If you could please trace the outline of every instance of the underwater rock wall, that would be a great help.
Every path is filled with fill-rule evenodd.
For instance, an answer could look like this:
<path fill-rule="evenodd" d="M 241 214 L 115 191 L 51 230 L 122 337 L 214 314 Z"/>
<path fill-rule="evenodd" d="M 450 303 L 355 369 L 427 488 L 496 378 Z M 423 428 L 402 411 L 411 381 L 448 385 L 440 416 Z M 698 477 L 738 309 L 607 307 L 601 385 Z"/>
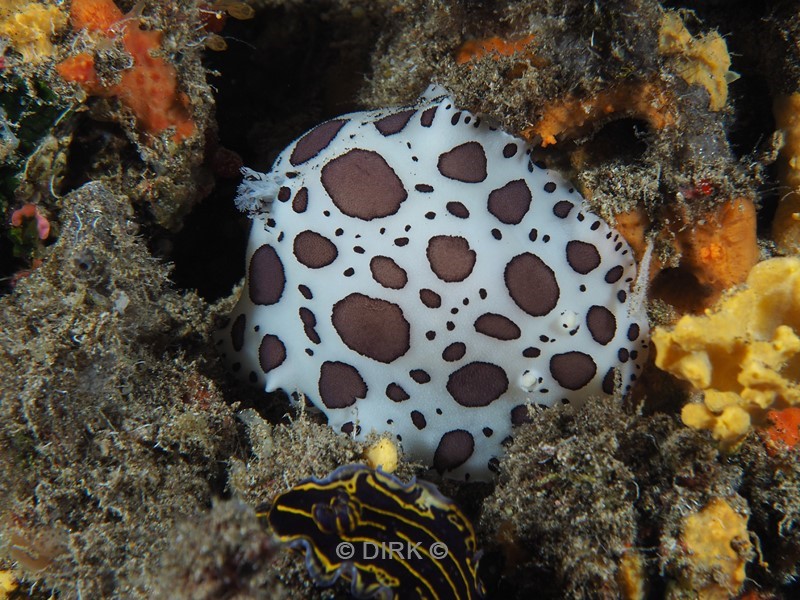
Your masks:
<path fill-rule="evenodd" d="M 800 575 L 800 459 L 795 350 L 779 344 L 796 338 L 794 301 L 785 304 L 785 318 L 770 324 L 788 335 L 742 338 L 722 349 L 706 324 L 739 302 L 770 307 L 772 289 L 746 278 L 797 254 L 798 95 L 800 91 L 800 7 L 796 1 L 690 3 L 623 0 L 589 4 L 575 1 L 291 0 L 136 2 L 129 0 L 6 0 L 0 4 L 0 479 L 0 596 L 231 598 L 348 597 L 347 576 L 322 589 L 301 556 L 280 543 L 254 509 L 310 477 L 323 479 L 339 466 L 360 461 L 368 445 L 332 431 L 313 410 L 235 383 L 214 353 L 211 335 L 231 310 L 241 289 L 248 222 L 232 205 L 241 165 L 266 172 L 279 152 L 305 130 L 348 111 L 401 105 L 412 101 L 433 81 L 447 88 L 458 104 L 532 144 L 532 158 L 563 173 L 598 213 L 624 235 L 649 279 L 647 313 L 661 334 L 702 362 L 702 352 L 713 357 L 714 385 L 699 385 L 685 370 L 667 368 L 660 346 L 626 400 L 587 398 L 585 406 L 534 410 L 517 429 L 493 483 L 434 482 L 474 524 L 481 557 L 478 572 L 487 597 L 609 598 L 794 597 Z M 743 355 L 765 380 L 781 375 L 779 395 L 736 379 Z M 405 481 L 424 472 L 401 456 L 396 475 Z M 735 404 L 751 421 L 723 422 L 722 411 Z M 687 418 L 685 406 L 707 410 L 714 422 Z"/>

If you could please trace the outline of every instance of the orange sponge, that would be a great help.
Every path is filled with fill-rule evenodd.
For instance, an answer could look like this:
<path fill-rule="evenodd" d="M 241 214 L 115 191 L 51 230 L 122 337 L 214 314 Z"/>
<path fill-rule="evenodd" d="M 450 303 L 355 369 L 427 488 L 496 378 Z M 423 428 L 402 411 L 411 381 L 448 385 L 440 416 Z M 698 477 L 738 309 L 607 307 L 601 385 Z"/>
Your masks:
<path fill-rule="evenodd" d="M 457 51 L 455 60 L 458 64 L 462 64 L 476 60 L 488 54 L 495 59 L 499 56 L 510 56 L 524 50 L 533 39 L 533 35 L 527 35 L 517 39 L 504 39 L 497 36 L 490 37 L 478 40 L 469 40 L 463 43 Z"/>
<path fill-rule="evenodd" d="M 80 53 L 64 60 L 56 66 L 57 72 L 66 80 L 71 82 L 80 84 L 86 89 L 92 93 L 97 93 L 99 84 L 93 58 L 89 53 Z"/>
<path fill-rule="evenodd" d="M 189 102 L 187 96 L 178 90 L 176 69 L 164 59 L 153 54 L 161 47 L 162 32 L 141 30 L 136 19 L 124 16 L 112 0 L 73 0 L 70 15 L 73 27 L 98 32 L 102 35 L 113 35 L 115 27 L 121 32 L 123 45 L 134 61 L 132 66 L 124 71 L 118 84 L 106 86 L 100 83 L 95 69 L 93 57 L 86 53 L 75 55 L 60 63 L 56 68 L 64 80 L 80 84 L 88 94 L 106 97 L 116 97 L 133 112 L 140 127 L 148 133 L 158 134 L 169 128 L 176 129 L 172 140 L 179 142 L 193 134 L 195 126 L 189 112 Z"/>
<path fill-rule="evenodd" d="M 70 9 L 70 20 L 74 29 L 85 29 L 89 31 L 100 31 L 108 33 L 112 26 L 121 21 L 124 15 L 112 0 L 73 0 Z"/>
<path fill-rule="evenodd" d="M 769 411 L 767 417 L 771 425 L 765 431 L 766 435 L 767 449 L 770 454 L 775 454 L 780 446 L 783 445 L 789 448 L 800 448 L 800 407 L 790 407 L 780 410 Z"/>

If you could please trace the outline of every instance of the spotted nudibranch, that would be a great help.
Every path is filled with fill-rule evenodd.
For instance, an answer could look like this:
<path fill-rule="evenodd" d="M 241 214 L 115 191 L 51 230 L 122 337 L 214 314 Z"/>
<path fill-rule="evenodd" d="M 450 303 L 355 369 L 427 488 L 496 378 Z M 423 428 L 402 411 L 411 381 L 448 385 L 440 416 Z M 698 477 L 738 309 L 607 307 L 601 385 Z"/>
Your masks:
<path fill-rule="evenodd" d="M 247 281 L 229 324 L 216 339 L 232 369 L 263 389 L 302 393 L 327 416 L 330 427 L 363 441 L 371 431 L 392 433 L 407 456 L 456 479 L 486 480 L 497 465 L 513 426 L 528 419 L 528 405 L 578 404 L 590 396 L 626 392 L 646 358 L 648 328 L 642 295 L 634 285 L 636 266 L 632 251 L 621 235 L 593 213 L 580 195 L 556 173 L 532 163 L 527 143 L 494 127 L 488 118 L 457 108 L 441 87 L 431 86 L 415 105 L 352 113 L 328 121 L 307 132 L 281 153 L 268 174 L 245 169 L 236 204 L 254 218 L 247 253 Z"/>

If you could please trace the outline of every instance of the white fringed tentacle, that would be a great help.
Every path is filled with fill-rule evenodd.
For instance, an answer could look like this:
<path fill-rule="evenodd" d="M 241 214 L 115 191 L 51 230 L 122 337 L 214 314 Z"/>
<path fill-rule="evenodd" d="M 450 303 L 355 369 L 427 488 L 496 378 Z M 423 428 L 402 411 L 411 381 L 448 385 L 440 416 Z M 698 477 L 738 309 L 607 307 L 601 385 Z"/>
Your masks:
<path fill-rule="evenodd" d="M 236 208 L 247 213 L 250 218 L 261 217 L 266 218 L 269 214 L 272 203 L 277 195 L 280 186 L 275 175 L 271 172 L 263 173 L 245 167 L 241 169 L 244 178 L 237 190 L 238 194 L 235 200 Z"/>

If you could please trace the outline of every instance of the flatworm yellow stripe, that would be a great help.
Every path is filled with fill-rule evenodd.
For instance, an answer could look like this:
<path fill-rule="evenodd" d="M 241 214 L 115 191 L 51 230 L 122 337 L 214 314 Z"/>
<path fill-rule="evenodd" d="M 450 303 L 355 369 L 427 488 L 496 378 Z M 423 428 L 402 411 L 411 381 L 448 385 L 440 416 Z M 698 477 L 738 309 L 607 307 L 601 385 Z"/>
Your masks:
<path fill-rule="evenodd" d="M 391 475 L 360 465 L 348 465 L 338 469 L 322 480 L 313 479 L 302 482 L 277 498 L 270 511 L 259 510 L 259 516 L 267 519 L 280 540 L 305 550 L 308 571 L 319 584 L 328 585 L 341 576 L 351 581 L 351 590 L 356 599 L 377 595 L 398 598 L 428 598 L 432 600 L 469 600 L 483 597 L 483 589 L 477 574 L 478 560 L 477 543 L 472 525 L 454 503 L 440 494 L 432 483 L 417 481 L 406 484 Z M 446 556 L 435 555 L 440 548 L 446 548 Z M 343 556 L 342 548 L 351 552 Z"/>

